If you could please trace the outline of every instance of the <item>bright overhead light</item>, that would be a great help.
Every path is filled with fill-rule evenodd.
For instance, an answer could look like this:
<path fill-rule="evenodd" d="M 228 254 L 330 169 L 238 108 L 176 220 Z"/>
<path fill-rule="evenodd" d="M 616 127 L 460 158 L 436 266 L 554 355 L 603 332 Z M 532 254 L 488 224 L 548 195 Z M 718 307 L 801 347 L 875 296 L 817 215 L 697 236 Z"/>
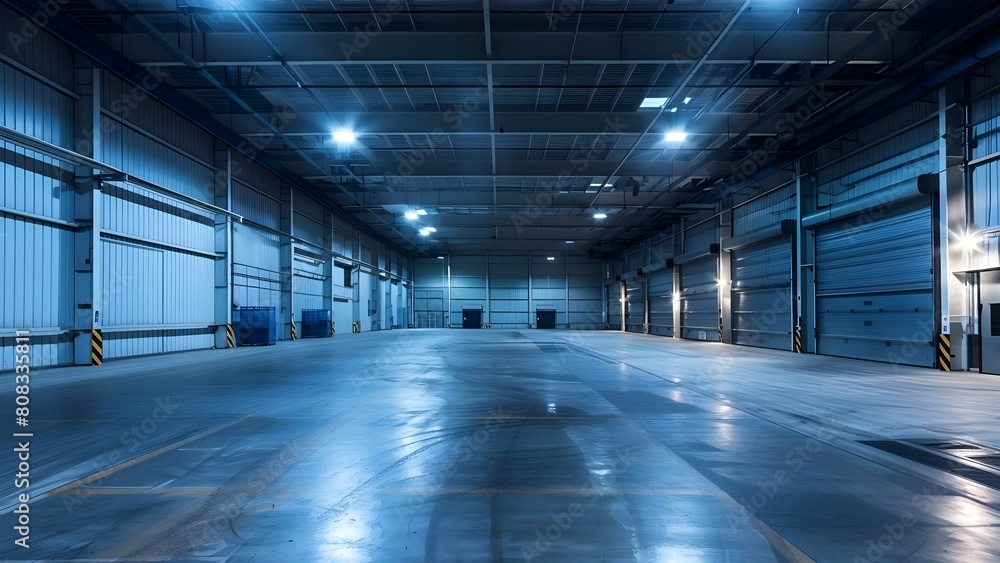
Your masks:
<path fill-rule="evenodd" d="M 592 216 L 596 219 L 603 219 L 607 218 L 607 214 L 603 213 L 596 213 Z"/>
<path fill-rule="evenodd" d="M 351 144 L 355 142 L 356 136 L 354 132 L 341 129 L 343 130 L 338 130 L 333 133 L 333 140 L 339 144 Z"/>
<path fill-rule="evenodd" d="M 555 257 L 550 256 L 546 258 L 548 261 L 554 261 L 555 259 Z"/>
<path fill-rule="evenodd" d="M 429 227 L 425 227 L 425 231 L 426 230 L 432 233 L 435 232 L 437 232 L 436 228 L 428 226 Z"/>
<path fill-rule="evenodd" d="M 678 109 L 677 107 L 674 107 L 669 110 L 667 110 L 671 113 L 675 113 L 679 110 Z"/>
<path fill-rule="evenodd" d="M 642 100 L 639 107 L 642 108 L 657 108 L 661 107 L 666 104 L 669 98 L 651 97 L 647 97 Z"/>
<path fill-rule="evenodd" d="M 665 134 L 664 139 L 667 142 L 681 142 L 685 141 L 688 135 L 685 131 L 672 131 Z"/>
<path fill-rule="evenodd" d="M 604 184 L 600 183 L 592 183 L 591 182 L 590 187 L 600 187 Z"/>
<path fill-rule="evenodd" d="M 430 233 L 430 231 L 426 229 L 421 229 L 420 228 L 419 233 L 421 236 L 428 236 Z"/>
<path fill-rule="evenodd" d="M 572 240 L 568 240 L 564 242 L 567 244 L 573 244 L 576 242 Z"/>
<path fill-rule="evenodd" d="M 422 209 L 418 209 L 415 211 L 417 215 L 421 216 L 425 216 L 429 213 L 426 210 L 421 208 Z"/>
<path fill-rule="evenodd" d="M 444 256 L 437 256 L 437 259 L 442 260 L 444 259 Z"/>
<path fill-rule="evenodd" d="M 407 211 L 404 215 L 406 219 L 410 220 L 414 220 L 418 218 L 418 214 L 412 211 Z"/>
<path fill-rule="evenodd" d="M 685 105 L 689 104 L 692 100 L 694 98 L 690 97 L 685 97 L 683 101 L 683 102 Z"/>

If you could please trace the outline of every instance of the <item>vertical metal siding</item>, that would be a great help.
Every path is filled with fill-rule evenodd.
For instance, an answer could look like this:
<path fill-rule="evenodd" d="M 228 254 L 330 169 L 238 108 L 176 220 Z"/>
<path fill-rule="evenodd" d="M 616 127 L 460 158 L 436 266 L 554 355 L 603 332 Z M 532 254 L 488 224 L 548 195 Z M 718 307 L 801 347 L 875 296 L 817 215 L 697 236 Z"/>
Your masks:
<path fill-rule="evenodd" d="M 277 230 L 280 225 L 279 215 L 280 211 L 280 201 L 274 197 L 262 191 L 239 182 L 234 182 L 232 188 L 232 198 L 231 205 L 232 211 L 244 217 L 248 220 Z"/>
<path fill-rule="evenodd" d="M 732 251 L 732 321 L 733 343 L 738 344 L 785 350 L 791 350 L 793 321 L 791 280 L 792 276 L 792 245 L 790 236 L 783 236 L 754 245 Z"/>
<path fill-rule="evenodd" d="M 932 218 L 930 207 L 926 205 L 909 209 L 870 223 L 853 219 L 823 226 L 816 233 L 816 297 L 818 352 L 824 354 L 932 367 L 934 361 L 933 336 L 935 328 L 934 321 Z"/>
<path fill-rule="evenodd" d="M 314 244 L 319 245 L 323 245 L 323 224 L 307 216 L 297 212 L 293 224 L 293 235 Z"/>
<path fill-rule="evenodd" d="M 732 232 L 733 236 L 737 236 L 776 224 L 785 219 L 795 219 L 796 200 L 795 185 L 790 184 L 739 206 L 733 208 L 733 221 Z"/>
<path fill-rule="evenodd" d="M 973 212 L 972 222 L 979 228 L 1000 227 L 1000 160 L 995 160 L 974 168 L 972 174 Z M 977 124 L 971 129 L 971 135 L 976 144 L 971 155 L 973 159 L 986 157 L 1000 153 L 1000 92 L 996 92 L 974 103 L 972 107 L 972 121 Z M 979 268 L 1000 267 L 1000 237 L 994 234 L 984 239 L 982 248 L 974 254 L 973 267 Z M 993 87 L 992 79 L 988 86 Z"/>
<path fill-rule="evenodd" d="M 719 220 L 717 216 L 690 228 L 684 232 L 684 252 L 703 251 L 707 251 L 710 245 L 719 242 Z"/>

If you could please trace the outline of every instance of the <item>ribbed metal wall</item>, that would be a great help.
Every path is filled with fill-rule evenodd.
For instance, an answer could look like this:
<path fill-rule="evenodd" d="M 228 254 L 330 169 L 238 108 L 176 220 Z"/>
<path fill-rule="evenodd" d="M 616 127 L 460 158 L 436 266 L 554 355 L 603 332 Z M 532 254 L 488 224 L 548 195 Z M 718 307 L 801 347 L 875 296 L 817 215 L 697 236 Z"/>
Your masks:
<path fill-rule="evenodd" d="M 923 102 L 915 102 L 900 109 L 860 131 L 847 150 L 855 149 L 859 140 L 865 148 L 853 152 L 829 165 L 824 165 L 816 172 L 816 207 L 820 208 L 880 190 L 890 185 L 911 179 L 921 174 L 938 172 L 937 156 L 938 124 L 936 119 L 927 119 L 937 109 L 936 105 Z"/>
<path fill-rule="evenodd" d="M 64 331 L 74 324 L 74 236 L 71 227 L 38 219 L 43 218 L 72 222 L 74 214 L 73 169 L 44 155 L 0 141 L 0 301 L 0 370 L 14 369 L 14 330 L 30 330 L 33 366 L 44 366 L 72 363 L 71 335 Z M 72 87 L 73 51 L 44 32 L 32 37 L 28 45 L 6 40 L 20 35 L 23 19 L 0 5 L 0 36 L 4 37 L 0 51 L 0 124 L 66 148 L 74 148 L 73 97 L 68 91 Z"/>
<path fill-rule="evenodd" d="M 490 281 L 490 308 L 489 323 L 495 328 L 526 328 L 533 323 L 534 316 L 529 309 L 528 273 L 529 261 L 527 255 L 491 255 L 489 259 Z"/>
<path fill-rule="evenodd" d="M 673 336 L 674 332 L 673 307 L 674 306 L 673 275 L 671 268 L 654 271 L 649 274 L 648 281 L 649 333 L 664 336 Z"/>
<path fill-rule="evenodd" d="M 281 242 L 278 236 L 245 224 L 237 224 L 232 227 L 233 237 L 232 276 L 232 298 L 235 306 L 274 307 L 276 312 L 276 322 L 280 328 L 290 321 L 286 311 L 282 311 L 282 292 L 290 281 L 281 272 Z M 280 329 L 277 334 L 283 334 Z"/>
<path fill-rule="evenodd" d="M 326 272 L 326 264 L 318 254 L 305 247 L 294 246 L 292 269 L 294 316 L 299 322 L 303 318 L 301 310 L 306 309 L 324 309 L 327 276 Z"/>
<path fill-rule="evenodd" d="M 972 169 L 973 223 L 980 229 L 1000 227 L 1000 158 L 989 160 L 989 157 L 1000 155 L 1000 92 L 994 92 L 972 103 L 972 121 L 974 125 L 970 132 L 975 144 L 971 155 L 972 159 L 988 159 L 983 163 Z M 1000 235 L 994 233 L 978 241 L 980 245 L 974 252 L 972 266 L 976 268 L 1000 267 Z M 995 80 L 985 75 L 981 79 L 983 89 L 995 87 Z M 1000 71 L 1000 65 L 994 64 L 990 72 Z"/>
<path fill-rule="evenodd" d="M 738 236 L 779 223 L 786 219 L 795 219 L 796 213 L 796 190 L 794 183 L 776 189 L 737 207 L 733 208 L 732 236 Z"/>
<path fill-rule="evenodd" d="M 731 299 L 733 343 L 738 344 L 785 350 L 792 350 L 793 309 L 792 264 L 792 243 L 789 234 L 735 250 L 731 254 L 732 266 L 732 292 Z"/>
<path fill-rule="evenodd" d="M 585 329 L 600 329 L 605 325 L 600 280 L 600 262 L 584 256 L 559 255 L 550 261 L 546 255 L 492 254 L 454 255 L 444 260 L 422 259 L 415 263 L 414 316 L 417 327 L 432 327 L 447 323 L 443 315 L 450 305 L 451 323 L 457 326 L 463 308 L 484 310 L 483 322 L 494 328 L 527 328 L 535 324 L 535 314 L 538 309 L 556 310 L 556 328 Z"/>
<path fill-rule="evenodd" d="M 929 204 L 919 201 L 907 205 L 891 215 L 871 223 L 850 219 L 823 226 L 816 233 L 816 297 L 818 353 L 931 367 L 934 361 L 935 308 L 934 303 L 932 220 Z"/>

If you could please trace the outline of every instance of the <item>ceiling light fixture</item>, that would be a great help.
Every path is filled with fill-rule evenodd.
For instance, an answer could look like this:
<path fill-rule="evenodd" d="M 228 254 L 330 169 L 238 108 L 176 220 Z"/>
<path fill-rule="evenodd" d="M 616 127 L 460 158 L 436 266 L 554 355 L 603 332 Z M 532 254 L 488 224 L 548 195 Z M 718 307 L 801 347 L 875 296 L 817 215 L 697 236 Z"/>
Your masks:
<path fill-rule="evenodd" d="M 639 107 L 642 108 L 657 108 L 661 107 L 666 104 L 669 98 L 661 97 L 647 97 L 642 100 Z"/>
<path fill-rule="evenodd" d="M 688 135 L 685 131 L 670 131 L 665 134 L 664 139 L 667 142 L 681 142 L 685 141 Z"/>
<path fill-rule="evenodd" d="M 421 229 L 420 228 L 419 233 L 421 236 L 428 236 L 430 233 L 430 231 L 426 229 Z"/>
<path fill-rule="evenodd" d="M 418 218 L 418 214 L 412 211 L 407 211 L 404 215 L 406 219 L 411 220 L 415 220 Z"/>
<path fill-rule="evenodd" d="M 426 210 L 421 208 L 416 210 L 415 213 L 420 216 L 425 216 L 429 213 Z"/>
<path fill-rule="evenodd" d="M 432 233 L 435 232 L 437 232 L 436 228 L 428 226 L 429 227 L 425 227 L 425 231 L 426 230 Z"/>
<path fill-rule="evenodd" d="M 565 243 L 568 244 L 573 244 L 576 242 L 572 240 L 566 240 Z"/>
<path fill-rule="evenodd" d="M 546 258 L 548 262 L 549 261 L 554 261 L 555 259 L 555 257 L 550 256 Z"/>
<path fill-rule="evenodd" d="M 334 141 L 339 144 L 351 144 L 355 142 L 356 136 L 354 132 L 347 130 L 342 129 L 334 132 L 333 137 Z"/>
<path fill-rule="evenodd" d="M 603 213 L 596 213 L 592 216 L 596 219 L 603 219 L 607 218 L 607 214 Z"/>
<path fill-rule="evenodd" d="M 676 113 L 678 110 L 678 108 L 676 107 L 674 107 L 669 110 L 670 113 Z"/>
<path fill-rule="evenodd" d="M 683 102 L 685 105 L 689 104 L 692 100 L 694 98 L 690 97 L 685 97 L 683 101 Z"/>

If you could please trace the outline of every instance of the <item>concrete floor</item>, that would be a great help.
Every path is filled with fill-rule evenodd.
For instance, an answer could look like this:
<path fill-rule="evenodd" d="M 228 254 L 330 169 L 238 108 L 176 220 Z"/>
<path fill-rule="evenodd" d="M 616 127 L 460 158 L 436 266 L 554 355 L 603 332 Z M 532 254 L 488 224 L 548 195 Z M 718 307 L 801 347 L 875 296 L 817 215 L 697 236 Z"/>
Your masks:
<path fill-rule="evenodd" d="M 114 361 L 99 368 L 38 369 L 31 380 L 31 548 L 13 546 L 15 456 L 4 446 L 0 487 L 5 539 L 0 556 L 10 560 L 287 562 L 530 561 L 615 562 L 873 561 L 1000 562 L 1000 491 L 861 444 L 858 440 L 956 438 L 1000 447 L 1000 377 L 957 373 L 610 332 L 464 330 L 408 330 L 339 335 L 332 339 Z M 0 398 L 13 409 L 13 376 L 7 373 Z"/>

